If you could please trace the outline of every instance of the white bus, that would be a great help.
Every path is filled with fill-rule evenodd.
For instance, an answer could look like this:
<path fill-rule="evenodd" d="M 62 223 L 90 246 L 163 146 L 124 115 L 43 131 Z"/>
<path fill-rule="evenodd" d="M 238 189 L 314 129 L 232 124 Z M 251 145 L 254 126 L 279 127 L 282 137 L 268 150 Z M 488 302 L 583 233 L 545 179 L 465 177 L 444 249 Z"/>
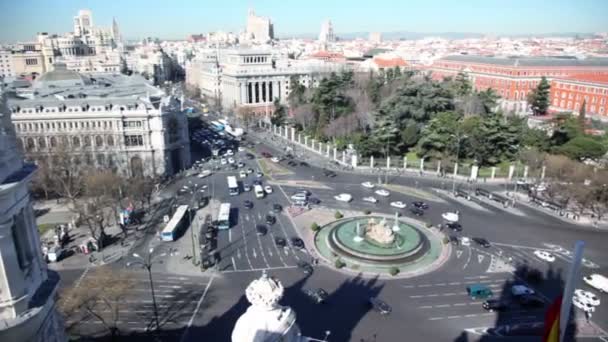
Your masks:
<path fill-rule="evenodd" d="M 181 234 L 183 229 L 187 227 L 188 221 L 185 214 L 188 210 L 188 205 L 180 205 L 176 210 L 173 216 L 162 231 L 160 236 L 162 241 L 175 241 Z"/>
<path fill-rule="evenodd" d="M 265 194 L 265 192 L 262 186 L 258 184 L 254 186 L 254 191 L 256 198 L 264 198 Z"/>
<path fill-rule="evenodd" d="M 217 122 L 218 122 L 224 126 L 230 125 L 229 124 L 229 122 L 225 119 L 218 119 Z"/>
<path fill-rule="evenodd" d="M 239 189 L 237 180 L 235 176 L 228 176 L 227 179 L 229 191 L 229 193 L 232 197 L 233 196 L 239 195 Z"/>
<path fill-rule="evenodd" d="M 217 221 L 218 223 L 218 229 L 222 230 L 225 229 L 229 229 L 230 227 L 230 216 L 231 204 L 229 203 L 223 203 L 220 205 L 219 212 Z"/>

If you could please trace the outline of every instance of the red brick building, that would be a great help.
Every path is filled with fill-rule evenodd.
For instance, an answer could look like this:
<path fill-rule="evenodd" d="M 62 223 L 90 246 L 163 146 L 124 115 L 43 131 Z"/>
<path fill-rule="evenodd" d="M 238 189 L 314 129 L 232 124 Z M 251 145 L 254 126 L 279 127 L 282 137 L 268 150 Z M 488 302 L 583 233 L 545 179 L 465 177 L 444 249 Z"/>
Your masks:
<path fill-rule="evenodd" d="M 579 113 L 584 100 L 586 104 L 586 114 L 597 116 L 608 116 L 608 75 L 604 74 L 581 74 L 563 78 L 557 78 L 551 81 L 551 104 L 550 111 L 568 111 Z"/>
<path fill-rule="evenodd" d="M 431 68 L 433 79 L 441 79 L 449 76 L 453 77 L 460 72 L 466 73 L 471 80 L 477 90 L 492 88 L 501 96 L 500 107 L 504 110 L 522 114 L 529 113 L 526 97 L 538 84 L 543 76 L 550 80 L 567 78 L 581 74 L 594 75 L 601 77 L 608 75 L 608 58 L 597 58 L 579 59 L 572 57 L 493 57 L 462 55 L 444 57 L 434 62 Z"/>

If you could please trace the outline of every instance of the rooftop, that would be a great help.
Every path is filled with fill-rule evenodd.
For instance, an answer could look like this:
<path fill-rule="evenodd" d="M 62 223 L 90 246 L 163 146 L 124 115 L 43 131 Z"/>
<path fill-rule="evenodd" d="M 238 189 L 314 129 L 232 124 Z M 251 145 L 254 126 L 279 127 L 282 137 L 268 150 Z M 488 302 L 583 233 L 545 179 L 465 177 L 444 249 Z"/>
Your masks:
<path fill-rule="evenodd" d="M 492 56 L 457 55 L 456 55 L 442 57 L 442 61 L 452 61 L 479 64 L 487 64 L 518 67 L 527 67 L 532 66 L 537 67 L 550 66 L 569 66 L 586 67 L 593 66 L 608 67 L 608 58 L 593 58 L 579 59 L 575 57 L 569 56 L 558 57 L 554 56 L 541 56 L 537 57 L 519 56 L 496 57 Z"/>

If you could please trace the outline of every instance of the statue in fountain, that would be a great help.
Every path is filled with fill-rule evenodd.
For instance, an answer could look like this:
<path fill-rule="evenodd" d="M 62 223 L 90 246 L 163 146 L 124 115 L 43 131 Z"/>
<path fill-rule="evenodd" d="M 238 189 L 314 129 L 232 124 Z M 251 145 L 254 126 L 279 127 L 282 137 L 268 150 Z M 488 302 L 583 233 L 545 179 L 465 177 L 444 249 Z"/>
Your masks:
<path fill-rule="evenodd" d="M 395 241 L 395 236 L 394 232 L 388 224 L 387 220 L 384 217 L 381 221 L 377 222 L 373 219 L 370 219 L 365 230 L 365 236 L 374 241 L 378 243 L 386 245 L 391 244 Z"/>

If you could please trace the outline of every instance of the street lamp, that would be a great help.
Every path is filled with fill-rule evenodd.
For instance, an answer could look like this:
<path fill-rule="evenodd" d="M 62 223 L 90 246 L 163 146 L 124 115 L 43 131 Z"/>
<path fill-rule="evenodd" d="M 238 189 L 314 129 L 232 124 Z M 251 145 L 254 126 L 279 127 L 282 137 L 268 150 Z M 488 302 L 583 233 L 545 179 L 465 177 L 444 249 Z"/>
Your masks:
<path fill-rule="evenodd" d="M 460 132 L 456 135 L 452 134 L 451 137 L 456 137 L 457 139 L 457 145 L 456 162 L 455 167 L 457 168 L 458 166 L 459 158 L 461 143 L 462 139 L 468 137 L 465 135 L 460 135 Z M 456 193 L 455 192 L 456 182 L 456 174 L 453 175 L 452 188 L 452 194 Z"/>
<path fill-rule="evenodd" d="M 188 216 L 190 225 L 191 234 L 193 262 L 193 265 L 197 265 L 196 248 L 194 230 L 194 226 L 192 221 L 191 210 L 193 206 L 193 202 L 194 197 L 196 194 L 198 186 L 198 184 L 194 183 L 193 184 L 191 181 L 189 182 L 190 186 L 183 186 L 183 189 L 189 192 L 191 196 L 190 197 L 188 212 Z"/>
<path fill-rule="evenodd" d="M 137 260 L 127 263 L 127 267 L 134 265 L 139 265 L 146 269 L 148 273 L 151 292 L 152 296 L 154 313 L 155 319 L 156 330 L 160 329 L 158 314 L 158 309 L 156 301 L 153 281 L 151 268 L 154 264 L 163 262 L 157 259 L 166 255 L 166 253 L 163 253 L 155 255 L 153 253 L 155 248 L 150 248 L 147 254 L 143 257 L 136 253 L 131 254 Z"/>

